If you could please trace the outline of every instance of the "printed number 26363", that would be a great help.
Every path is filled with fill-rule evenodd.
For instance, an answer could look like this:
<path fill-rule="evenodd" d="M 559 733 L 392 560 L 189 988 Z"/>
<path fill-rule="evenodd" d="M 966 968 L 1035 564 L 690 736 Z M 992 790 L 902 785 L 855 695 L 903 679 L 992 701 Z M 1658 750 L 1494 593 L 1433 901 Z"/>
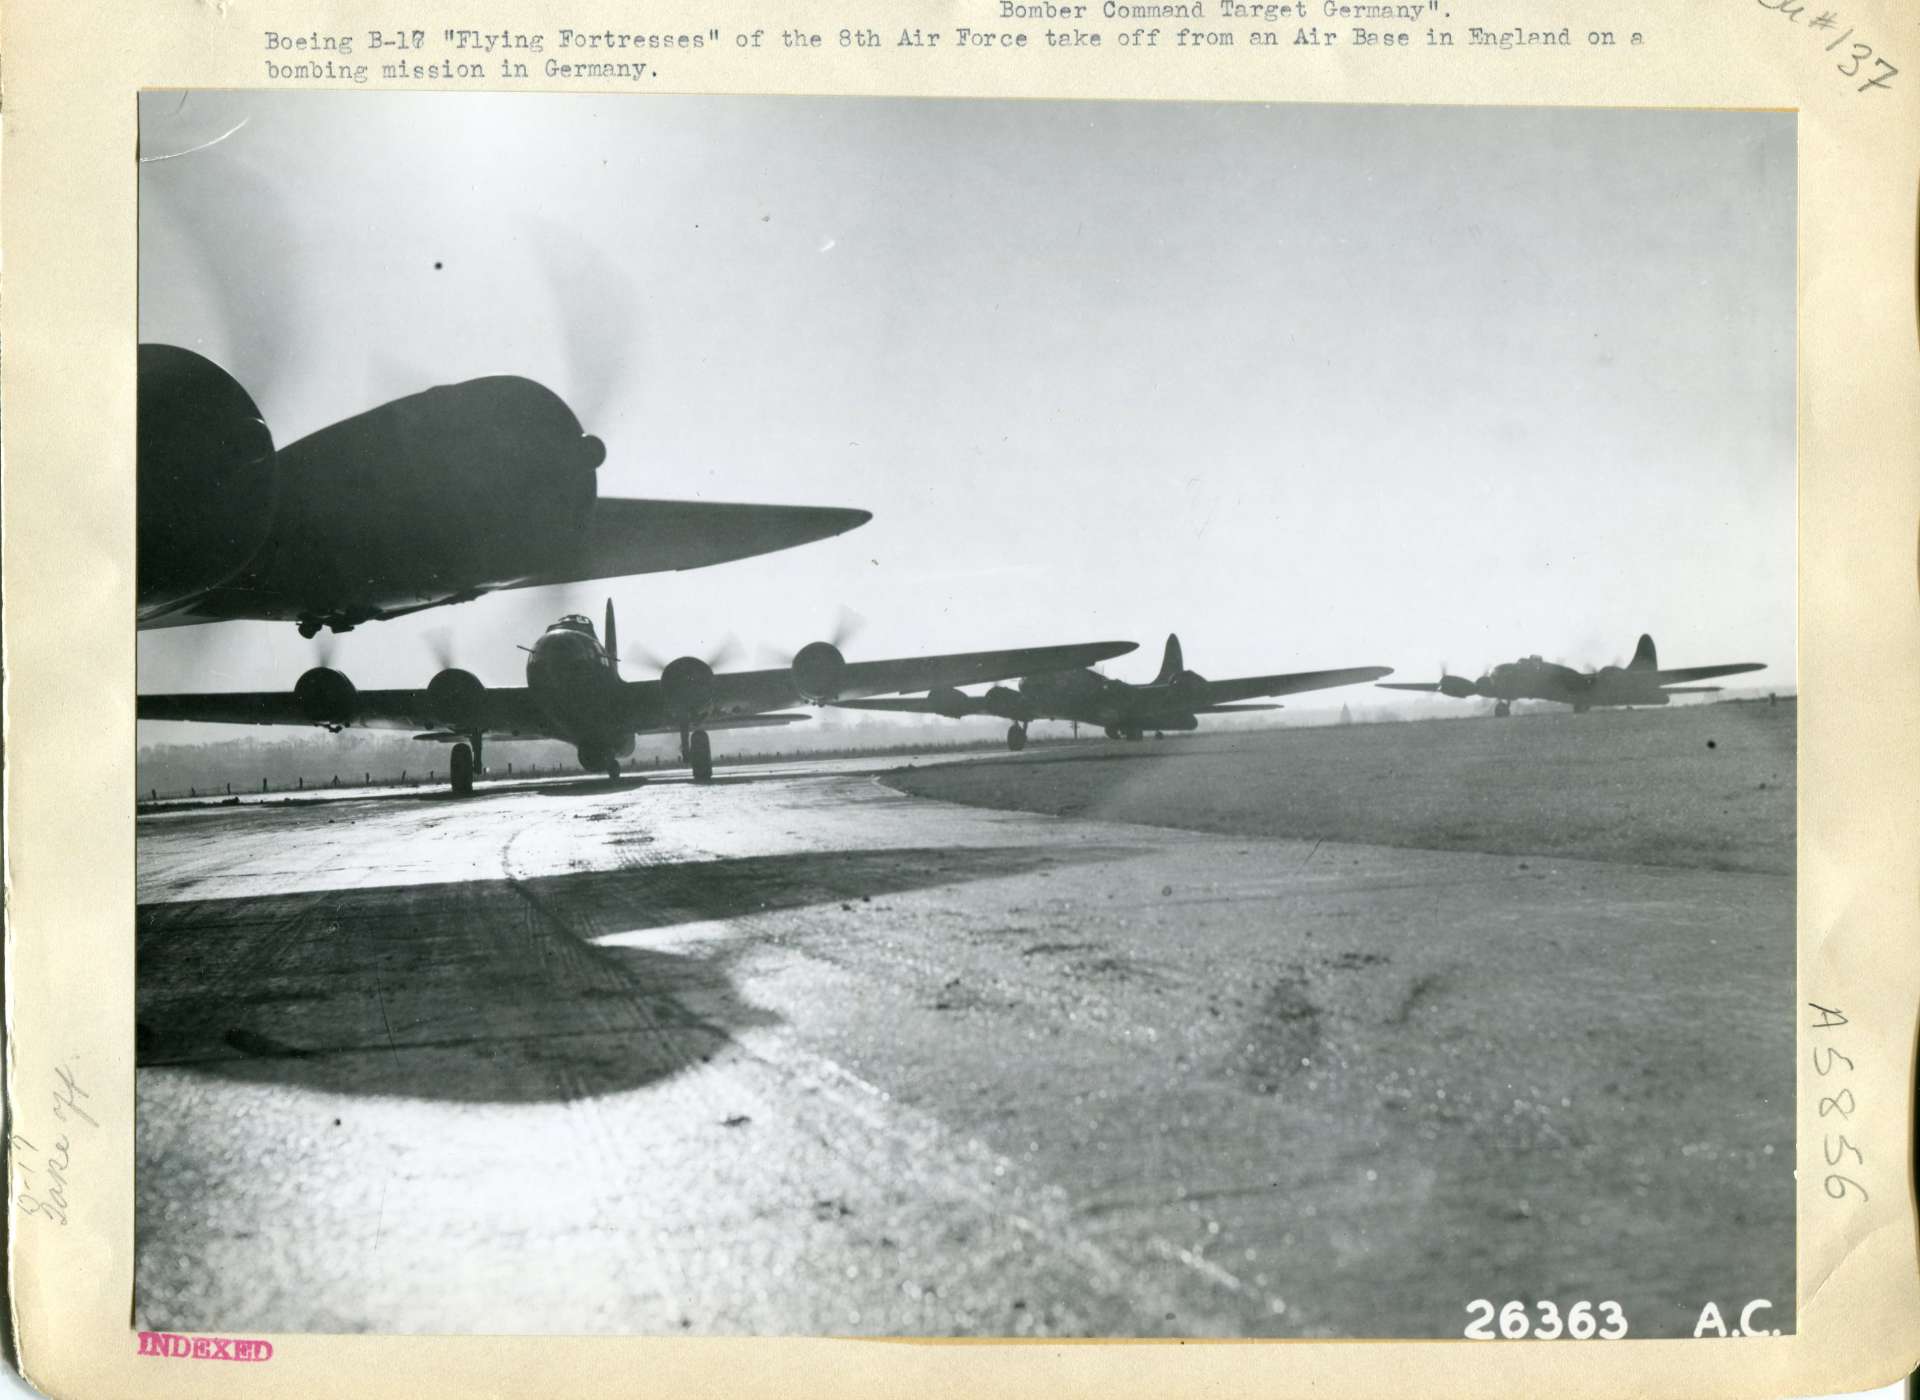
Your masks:
<path fill-rule="evenodd" d="M 1595 1304 L 1583 1300 L 1571 1304 L 1563 1317 L 1555 1302 L 1544 1300 L 1533 1303 L 1531 1312 L 1525 1303 L 1515 1299 L 1498 1306 L 1484 1298 L 1470 1301 L 1465 1308 L 1472 1316 L 1463 1334 L 1468 1338 L 1482 1340 L 1535 1338 L 1549 1341 L 1563 1336 L 1580 1341 L 1592 1338 L 1614 1340 L 1627 1336 L 1628 1323 L 1618 1303 L 1608 1300 Z"/>

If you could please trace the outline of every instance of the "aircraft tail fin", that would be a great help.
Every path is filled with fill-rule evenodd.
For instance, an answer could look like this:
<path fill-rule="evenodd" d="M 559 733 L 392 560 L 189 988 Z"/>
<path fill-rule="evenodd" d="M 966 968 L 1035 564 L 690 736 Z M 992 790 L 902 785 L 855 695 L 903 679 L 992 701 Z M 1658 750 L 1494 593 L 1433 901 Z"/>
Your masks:
<path fill-rule="evenodd" d="M 1633 671 L 1658 671 L 1658 664 L 1655 643 L 1650 635 L 1644 633 L 1639 639 L 1635 653 L 1627 669 Z"/>
<path fill-rule="evenodd" d="M 1184 670 L 1182 651 L 1177 635 L 1169 634 L 1166 644 L 1161 667 L 1152 684 L 1159 685 L 1169 683 Z"/>

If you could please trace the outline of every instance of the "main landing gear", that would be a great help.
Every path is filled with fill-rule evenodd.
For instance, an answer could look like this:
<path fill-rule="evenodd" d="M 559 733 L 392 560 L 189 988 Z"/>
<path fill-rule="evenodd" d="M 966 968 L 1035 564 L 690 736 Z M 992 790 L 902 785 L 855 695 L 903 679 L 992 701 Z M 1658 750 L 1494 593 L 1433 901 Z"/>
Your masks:
<path fill-rule="evenodd" d="M 1025 724 L 1015 723 L 1008 728 L 1006 739 L 1008 749 L 1013 752 L 1019 752 L 1023 750 L 1027 741 L 1027 730 Z"/>
<path fill-rule="evenodd" d="M 707 783 L 712 780 L 713 772 L 710 738 L 707 732 L 702 729 L 682 732 L 682 757 L 689 764 L 695 783 Z"/>
<path fill-rule="evenodd" d="M 470 740 L 456 743 L 450 752 L 450 787 L 453 795 L 463 797 L 472 795 L 475 776 L 482 771 L 481 764 L 482 745 L 480 736 L 476 733 Z"/>
<path fill-rule="evenodd" d="M 1499 718 L 1506 718 L 1510 716 L 1511 712 L 1510 702 L 1503 700 L 1497 702 L 1494 712 L 1494 717 Z"/>

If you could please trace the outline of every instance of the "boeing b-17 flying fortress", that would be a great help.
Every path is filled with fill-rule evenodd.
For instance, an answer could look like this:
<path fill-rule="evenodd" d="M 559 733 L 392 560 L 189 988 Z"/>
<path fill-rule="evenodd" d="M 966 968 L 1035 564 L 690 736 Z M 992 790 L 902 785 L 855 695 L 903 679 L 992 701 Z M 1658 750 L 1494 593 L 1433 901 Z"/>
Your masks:
<path fill-rule="evenodd" d="M 1522 700 L 1548 701 L 1571 706 L 1575 713 L 1584 713 L 1594 707 L 1667 706 L 1672 695 L 1718 693 L 1722 687 L 1689 686 L 1684 683 L 1764 670 L 1764 663 L 1748 662 L 1663 670 L 1659 667 L 1653 637 L 1642 634 L 1630 663 L 1583 673 L 1536 655 L 1496 666 L 1475 681 L 1451 674 L 1434 683 L 1381 682 L 1382 688 L 1433 693 L 1459 699 L 1478 697 L 1495 699 L 1494 716 L 1508 718 L 1513 703 Z"/>
<path fill-rule="evenodd" d="M 303 637 L 470 600 L 491 591 L 722 563 L 837 534 L 871 519 L 856 509 L 597 499 L 594 475 L 606 454 L 556 395 L 533 381 L 508 375 L 425 391 L 384 405 L 277 450 L 253 400 L 234 377 L 196 352 L 158 343 L 141 347 L 141 627 L 170 627 L 244 618 L 296 620 Z M 557 739 L 574 746 L 582 769 L 617 777 L 639 734 L 673 733 L 697 782 L 713 777 L 710 730 L 775 727 L 807 719 L 791 705 L 1009 720 L 1007 748 L 1018 753 L 1037 719 L 1099 726 L 1111 740 L 1198 729 L 1200 716 L 1277 709 L 1250 701 L 1374 681 L 1393 668 L 1370 666 L 1213 680 L 1185 668 L 1178 636 L 1168 636 L 1159 673 L 1135 686 L 1086 668 L 1136 648 L 1126 641 L 848 663 L 833 642 L 808 643 L 784 669 L 720 675 L 701 657 L 677 657 L 651 682 L 621 679 L 613 605 L 607 603 L 605 640 L 577 613 L 555 621 L 528 651 L 525 688 L 486 687 L 470 671 L 445 666 L 419 690 L 358 690 L 342 671 L 316 665 L 290 691 L 140 695 L 138 717 L 149 720 L 410 730 L 450 745 L 450 788 L 470 795 L 488 737 Z M 1760 669 L 1760 662 L 1659 671 L 1651 638 L 1643 635 L 1631 664 L 1585 674 L 1534 657 L 1500 666 L 1475 682 L 1449 675 L 1434 683 L 1384 683 L 1390 689 L 1493 698 L 1500 718 L 1521 698 L 1588 707 L 1666 705 L 1684 682 Z M 960 686 L 1012 677 L 1019 683 L 970 696 Z M 923 698 L 875 698 L 921 689 Z"/>
<path fill-rule="evenodd" d="M 977 698 L 951 687 L 931 692 L 923 699 L 834 700 L 841 708 L 934 714 L 950 718 L 989 715 L 1013 720 L 1007 734 L 1008 749 L 1018 752 L 1026 746 L 1028 725 L 1041 718 L 1100 726 L 1109 739 L 1139 740 L 1149 731 L 1157 734 L 1195 730 L 1200 715 L 1272 710 L 1280 706 L 1236 703 L 1258 697 L 1273 697 L 1353 684 L 1391 673 L 1390 667 L 1366 667 L 1212 681 L 1184 667 L 1179 639 L 1168 636 L 1160 670 L 1150 682 L 1134 686 L 1089 670 L 1035 671 L 1024 676 L 1016 688 L 995 687 Z"/>
<path fill-rule="evenodd" d="M 1452 1337 L 1517 1298 L 1646 1337 L 1691 1336 L 1704 1299 L 1771 1299 L 1767 1326 L 1793 1326 L 1794 1269 L 1793 116 L 1230 103 L 146 92 L 142 97 L 138 494 L 134 1321 L 141 1330 L 244 1336 L 306 1332 L 1035 1337 Z M 1484 657 L 1543 652 L 1469 676 L 1419 663 L 1469 646 Z"/>

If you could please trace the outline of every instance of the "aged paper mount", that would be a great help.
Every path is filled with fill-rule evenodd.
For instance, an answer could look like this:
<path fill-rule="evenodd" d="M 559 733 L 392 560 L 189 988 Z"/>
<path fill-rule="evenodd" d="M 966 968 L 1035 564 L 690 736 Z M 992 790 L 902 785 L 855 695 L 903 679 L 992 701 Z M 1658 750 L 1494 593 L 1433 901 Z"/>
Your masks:
<path fill-rule="evenodd" d="M 1197 21 L 1085 6 L 1003 8 L 992 0 L 905 7 L 869 3 L 647 8 L 229 3 L 9 7 L 4 28 L 4 501 L 10 1303 L 22 1370 L 50 1395 L 523 1394 L 706 1390 L 879 1395 L 937 1387 L 970 1393 L 1373 1393 L 1392 1384 L 1450 1393 L 1747 1395 L 1833 1392 L 1883 1383 L 1920 1361 L 1920 1289 L 1909 1155 L 1916 988 L 1920 988 L 1920 839 L 1911 800 L 1920 769 L 1920 627 L 1913 561 L 1920 492 L 1920 350 L 1916 350 L 1914 186 L 1920 158 L 1920 22 L 1892 0 L 1821 7 L 1783 0 L 1595 5 L 1438 0 L 1428 21 L 1320 4 L 1226 7 L 1209 0 Z M 130 1316 L 133 1270 L 133 610 L 136 93 L 202 87 L 242 89 L 710 93 L 1771 109 L 1798 112 L 1799 741 L 1798 985 L 1791 1009 L 1798 1031 L 1798 1297 L 1795 1335 L 1565 1346 L 1552 1343 L 895 1344 L 824 1339 L 249 1336 L 143 1355 Z M 698 37 L 618 58 L 589 49 L 576 64 L 554 35 L 587 27 Z M 550 35 L 538 57 L 493 47 L 488 35 Z"/>

